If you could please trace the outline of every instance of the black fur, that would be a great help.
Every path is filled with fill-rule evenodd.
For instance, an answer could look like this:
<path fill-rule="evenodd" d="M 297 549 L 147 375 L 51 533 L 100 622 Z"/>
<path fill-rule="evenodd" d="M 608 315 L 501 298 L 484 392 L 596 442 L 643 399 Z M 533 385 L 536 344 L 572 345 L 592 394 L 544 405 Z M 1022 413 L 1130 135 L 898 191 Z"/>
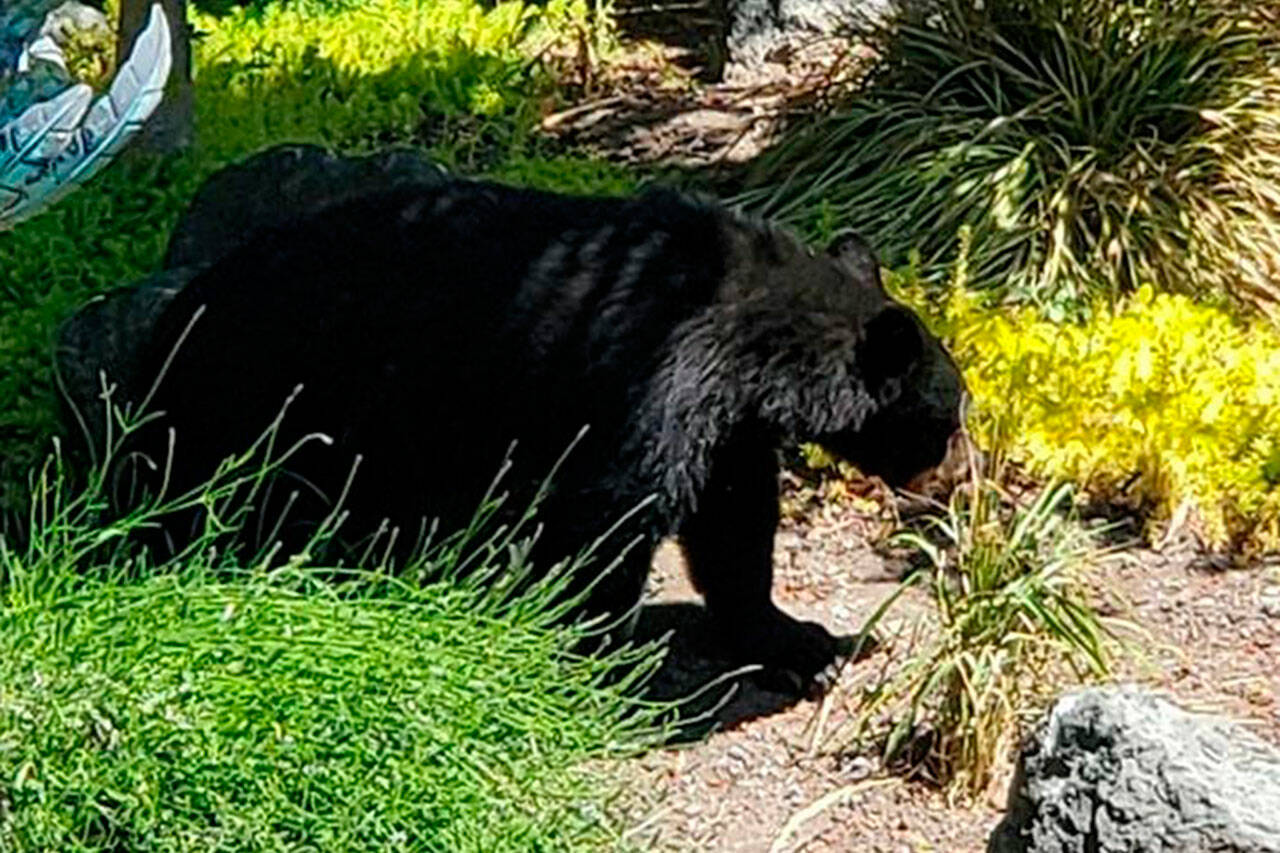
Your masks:
<path fill-rule="evenodd" d="M 867 247 L 848 237 L 816 255 L 786 233 L 666 191 L 623 200 L 570 197 L 469 181 L 448 181 L 367 194 L 255 237 L 197 274 L 161 316 L 139 375 L 154 376 L 198 308 L 205 308 L 160 383 L 153 405 L 177 431 L 173 487 L 198 484 L 225 455 L 244 447 L 268 425 L 296 384 L 304 388 L 285 417 L 283 441 L 316 430 L 334 437 L 333 447 L 312 446 L 292 461 L 289 470 L 330 497 L 339 493 L 356 453 L 365 458 L 346 506 L 353 512 L 347 531 L 371 531 L 383 517 L 411 532 L 432 516 L 446 529 L 466 523 L 512 440 L 517 440 L 513 484 L 532 483 L 544 475 L 585 423 L 591 427 L 562 470 L 539 517 L 547 529 L 535 555 L 544 565 L 578 550 L 651 494 L 657 497 L 634 527 L 646 540 L 592 596 L 592 609 L 621 614 L 635 604 L 660 537 L 678 535 L 730 655 L 812 678 L 836 656 L 836 641 L 822 627 L 788 618 L 771 603 L 771 558 L 777 511 L 777 447 L 815 439 L 896 484 L 940 462 L 958 422 L 962 385 L 949 357 L 912 314 L 886 297 Z M 157 428 L 140 449 L 162 458 L 165 440 Z M 314 520 L 327 510 L 319 501 L 300 510 Z"/>
<path fill-rule="evenodd" d="M 102 373 L 115 385 L 111 403 L 129 410 L 142 402 L 155 376 L 142 376 L 140 362 L 157 321 L 171 300 L 198 272 L 264 230 L 283 227 L 343 201 L 403 186 L 430 186 L 449 180 L 442 167 L 411 149 L 392 149 L 361 157 L 340 156 L 314 145 L 290 144 L 273 147 L 212 175 L 200 188 L 172 232 L 161 272 L 133 286 L 97 296 L 61 325 L 55 361 L 65 420 L 87 439 L 86 447 L 72 446 L 94 458 L 106 443 L 111 423 L 102 399 Z"/>

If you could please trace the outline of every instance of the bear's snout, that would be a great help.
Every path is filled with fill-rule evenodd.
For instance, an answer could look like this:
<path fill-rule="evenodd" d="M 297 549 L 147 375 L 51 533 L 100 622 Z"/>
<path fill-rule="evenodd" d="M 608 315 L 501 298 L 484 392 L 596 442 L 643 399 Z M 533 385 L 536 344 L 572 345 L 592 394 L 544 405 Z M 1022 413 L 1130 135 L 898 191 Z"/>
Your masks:
<path fill-rule="evenodd" d="M 948 437 L 941 461 L 936 465 L 918 473 L 902 486 L 903 491 L 932 500 L 945 501 L 955 489 L 970 476 L 970 472 L 981 467 L 982 455 L 964 428 L 959 428 Z"/>

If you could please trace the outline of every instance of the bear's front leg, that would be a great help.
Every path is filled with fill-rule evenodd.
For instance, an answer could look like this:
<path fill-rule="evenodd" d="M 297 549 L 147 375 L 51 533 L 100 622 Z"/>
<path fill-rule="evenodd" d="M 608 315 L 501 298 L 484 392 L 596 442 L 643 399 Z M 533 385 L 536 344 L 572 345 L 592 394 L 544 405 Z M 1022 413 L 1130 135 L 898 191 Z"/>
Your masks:
<path fill-rule="evenodd" d="M 774 605 L 771 592 L 773 575 L 772 556 L 774 536 L 779 520 L 776 453 L 771 446 L 761 443 L 753 446 L 741 441 L 729 445 L 716 460 L 706 488 L 699 494 L 695 510 L 678 531 L 693 585 L 703 594 L 716 642 L 733 662 L 762 664 L 770 685 L 805 690 L 824 687 L 826 672 L 852 644 L 846 639 L 836 638 L 819 624 L 793 618 Z"/>

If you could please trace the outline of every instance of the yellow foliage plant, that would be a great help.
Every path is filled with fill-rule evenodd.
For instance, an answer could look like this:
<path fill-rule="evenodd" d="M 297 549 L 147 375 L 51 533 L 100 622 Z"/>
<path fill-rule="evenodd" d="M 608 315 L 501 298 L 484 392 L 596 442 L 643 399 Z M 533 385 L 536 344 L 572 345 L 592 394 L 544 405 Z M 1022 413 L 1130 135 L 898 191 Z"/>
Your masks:
<path fill-rule="evenodd" d="M 537 108 L 540 92 L 553 93 L 556 82 L 545 70 L 541 57 L 553 46 L 576 36 L 604 39 L 609 28 L 607 19 L 596 24 L 586 0 L 551 0 L 538 4 L 513 0 L 365 0 L 324 4 L 279 1 L 237 9 L 220 15 L 192 10 L 192 22 L 196 32 L 197 128 L 202 146 L 234 158 L 261 146 L 260 139 L 319 142 L 345 148 L 378 147 L 415 141 L 423 126 L 423 108 L 446 114 L 488 117 Z"/>
<path fill-rule="evenodd" d="M 945 299 L 926 299 L 924 291 L 907 284 L 901 294 L 919 308 L 950 347 L 963 370 L 974 400 L 969 426 L 980 446 L 996 450 L 1037 477 L 1074 480 L 1093 498 L 1144 510 L 1151 539 L 1170 526 L 1191 525 L 1208 546 L 1274 550 L 1280 542 L 1280 331 L 1263 319 L 1246 320 L 1181 295 L 1157 294 L 1147 286 L 1113 308 L 1100 308 L 1086 324 L 1064 324 L 1047 321 L 1031 308 L 986 308 L 964 285 L 962 268 Z"/>

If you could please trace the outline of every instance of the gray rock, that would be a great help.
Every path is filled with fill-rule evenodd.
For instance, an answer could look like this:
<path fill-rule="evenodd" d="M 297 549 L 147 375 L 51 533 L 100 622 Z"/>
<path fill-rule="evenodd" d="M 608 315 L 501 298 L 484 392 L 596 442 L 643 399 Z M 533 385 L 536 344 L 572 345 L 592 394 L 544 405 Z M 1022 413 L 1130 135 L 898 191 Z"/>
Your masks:
<path fill-rule="evenodd" d="M 816 37 L 836 33 L 855 24 L 884 17 L 897 7 L 895 0 L 731 0 L 729 7 L 728 48 L 731 62 L 757 66 L 779 51 L 795 48 Z"/>
<path fill-rule="evenodd" d="M 449 178 L 444 169 L 419 153 L 402 148 L 364 157 L 349 157 L 331 153 L 317 146 L 297 144 L 275 146 L 215 173 L 203 184 L 172 233 L 164 263 L 165 268 L 209 264 L 263 229 L 278 227 L 327 207 L 365 194 L 418 184 L 433 185 Z"/>
<path fill-rule="evenodd" d="M 170 301 L 199 269 L 189 266 L 163 271 L 135 286 L 98 296 L 65 321 L 59 329 L 54 364 L 66 424 L 78 424 L 91 457 L 95 459 L 106 449 L 109 419 L 108 404 L 130 413 L 148 392 L 139 378 L 139 365 L 154 324 Z"/>
<path fill-rule="evenodd" d="M 1011 791 L 1006 816 L 989 841 L 988 853 L 1201 853 L 1260 853 L 1280 850 L 1280 752 L 1236 723 L 1183 710 L 1161 696 L 1131 686 L 1086 689 L 1063 696 L 1025 747 Z"/>

